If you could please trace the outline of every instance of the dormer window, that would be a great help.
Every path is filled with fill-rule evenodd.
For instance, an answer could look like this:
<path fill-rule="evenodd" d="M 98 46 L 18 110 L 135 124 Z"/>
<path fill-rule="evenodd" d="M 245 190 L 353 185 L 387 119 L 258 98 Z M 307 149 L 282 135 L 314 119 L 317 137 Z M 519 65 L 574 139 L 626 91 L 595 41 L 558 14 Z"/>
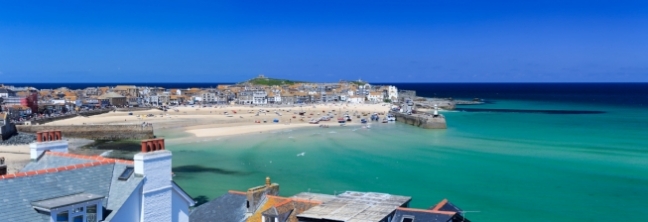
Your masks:
<path fill-rule="evenodd" d="M 75 194 L 37 201 L 31 203 L 33 208 L 39 212 L 51 215 L 51 221 L 60 222 L 96 222 L 102 218 L 101 210 L 96 209 L 103 209 L 102 200 L 106 197 L 98 195 L 86 193 L 78 193 Z"/>

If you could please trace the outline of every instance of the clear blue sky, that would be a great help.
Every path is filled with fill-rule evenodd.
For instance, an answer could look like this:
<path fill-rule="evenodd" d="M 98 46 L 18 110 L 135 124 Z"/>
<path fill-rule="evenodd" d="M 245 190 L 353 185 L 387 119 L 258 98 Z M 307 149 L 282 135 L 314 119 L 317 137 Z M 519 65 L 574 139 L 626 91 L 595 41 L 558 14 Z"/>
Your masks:
<path fill-rule="evenodd" d="M 262 73 L 267 76 L 312 81 L 331 81 L 360 78 L 374 82 L 648 82 L 648 1 L 523 1 L 465 1 L 461 0 L 423 1 L 321 1 L 311 0 L 289 1 L 179 1 L 175 3 L 151 1 L 17 1 L 0 0 L 0 82 L 236 82 Z"/>

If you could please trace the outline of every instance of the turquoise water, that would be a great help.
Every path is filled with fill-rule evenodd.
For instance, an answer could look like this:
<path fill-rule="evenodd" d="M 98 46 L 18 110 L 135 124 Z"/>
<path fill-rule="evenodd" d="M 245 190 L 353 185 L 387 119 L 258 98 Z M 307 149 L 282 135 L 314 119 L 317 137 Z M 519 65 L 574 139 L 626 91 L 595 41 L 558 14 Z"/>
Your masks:
<path fill-rule="evenodd" d="M 468 219 L 479 221 L 648 221 L 648 203 L 648 117 L 644 108 L 606 106 L 602 104 L 575 104 L 535 101 L 496 100 L 494 104 L 463 107 L 519 109 L 551 109 L 607 111 L 602 114 L 574 114 L 570 115 L 526 113 L 468 112 L 445 112 L 449 127 L 447 130 L 425 130 L 400 123 L 392 124 L 375 124 L 368 130 L 355 127 L 313 128 L 230 137 L 201 138 L 194 140 L 185 139 L 188 135 L 167 130 L 157 133 L 167 138 L 168 149 L 173 151 L 175 180 L 194 197 L 202 195 L 212 199 L 230 190 L 243 190 L 263 183 L 266 175 L 281 185 L 281 194 L 287 196 L 306 191 L 334 194 L 347 190 L 383 192 L 413 197 L 412 207 L 428 208 L 445 197 L 467 211 L 479 211 L 467 213 Z M 296 156 L 304 151 L 305 156 Z"/>

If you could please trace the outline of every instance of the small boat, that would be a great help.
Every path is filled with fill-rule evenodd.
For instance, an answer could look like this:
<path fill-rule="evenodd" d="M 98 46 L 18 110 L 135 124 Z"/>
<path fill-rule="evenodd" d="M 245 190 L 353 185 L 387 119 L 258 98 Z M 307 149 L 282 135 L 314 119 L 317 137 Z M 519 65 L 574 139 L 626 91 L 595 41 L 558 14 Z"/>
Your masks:
<path fill-rule="evenodd" d="M 313 119 L 312 119 L 308 122 L 311 124 L 318 124 L 319 122 L 319 120 Z"/>
<path fill-rule="evenodd" d="M 338 123 L 342 124 L 346 123 L 346 122 L 344 118 L 338 118 L 337 121 L 338 119 Z"/>
<path fill-rule="evenodd" d="M 384 119 L 383 117 L 382 123 L 388 123 L 388 119 L 385 117 Z"/>
<path fill-rule="evenodd" d="M 366 124 L 367 122 L 367 120 L 363 118 L 362 120 L 361 118 L 361 122 L 362 124 Z"/>
<path fill-rule="evenodd" d="M 394 121 L 396 121 L 396 117 L 392 114 L 391 113 L 387 115 L 387 120 L 391 122 Z"/>

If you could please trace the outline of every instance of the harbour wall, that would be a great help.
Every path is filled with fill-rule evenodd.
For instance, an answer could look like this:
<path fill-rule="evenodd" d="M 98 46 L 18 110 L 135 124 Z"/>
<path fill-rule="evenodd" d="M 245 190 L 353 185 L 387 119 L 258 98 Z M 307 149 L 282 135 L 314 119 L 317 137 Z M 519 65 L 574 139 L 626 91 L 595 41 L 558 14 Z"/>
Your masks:
<path fill-rule="evenodd" d="M 34 125 L 43 124 L 59 120 L 62 120 L 72 118 L 78 116 L 90 116 L 102 114 L 107 113 L 111 111 L 110 109 L 102 109 L 100 110 L 96 110 L 82 111 L 78 113 L 72 114 L 66 114 L 59 116 L 51 117 L 47 117 L 35 119 L 30 120 L 30 124 Z M 23 124 L 25 123 L 20 123 Z"/>
<path fill-rule="evenodd" d="M 17 126 L 19 132 L 34 133 L 41 131 L 52 131 L 57 130 L 62 132 L 62 135 L 66 137 L 83 138 L 95 140 L 118 140 L 141 139 L 149 139 L 154 138 L 153 126 L 143 126 L 139 124 L 135 125 L 21 125 Z"/>
<path fill-rule="evenodd" d="M 130 107 L 128 108 L 117 108 L 114 110 L 124 112 L 143 111 L 146 111 L 154 109 L 157 109 L 153 107 Z"/>
<path fill-rule="evenodd" d="M 408 115 L 398 112 L 390 112 L 396 117 L 396 121 L 405 123 L 411 125 L 416 126 L 427 129 L 447 129 L 447 126 L 445 118 L 443 116 L 435 117 L 417 114 Z"/>

